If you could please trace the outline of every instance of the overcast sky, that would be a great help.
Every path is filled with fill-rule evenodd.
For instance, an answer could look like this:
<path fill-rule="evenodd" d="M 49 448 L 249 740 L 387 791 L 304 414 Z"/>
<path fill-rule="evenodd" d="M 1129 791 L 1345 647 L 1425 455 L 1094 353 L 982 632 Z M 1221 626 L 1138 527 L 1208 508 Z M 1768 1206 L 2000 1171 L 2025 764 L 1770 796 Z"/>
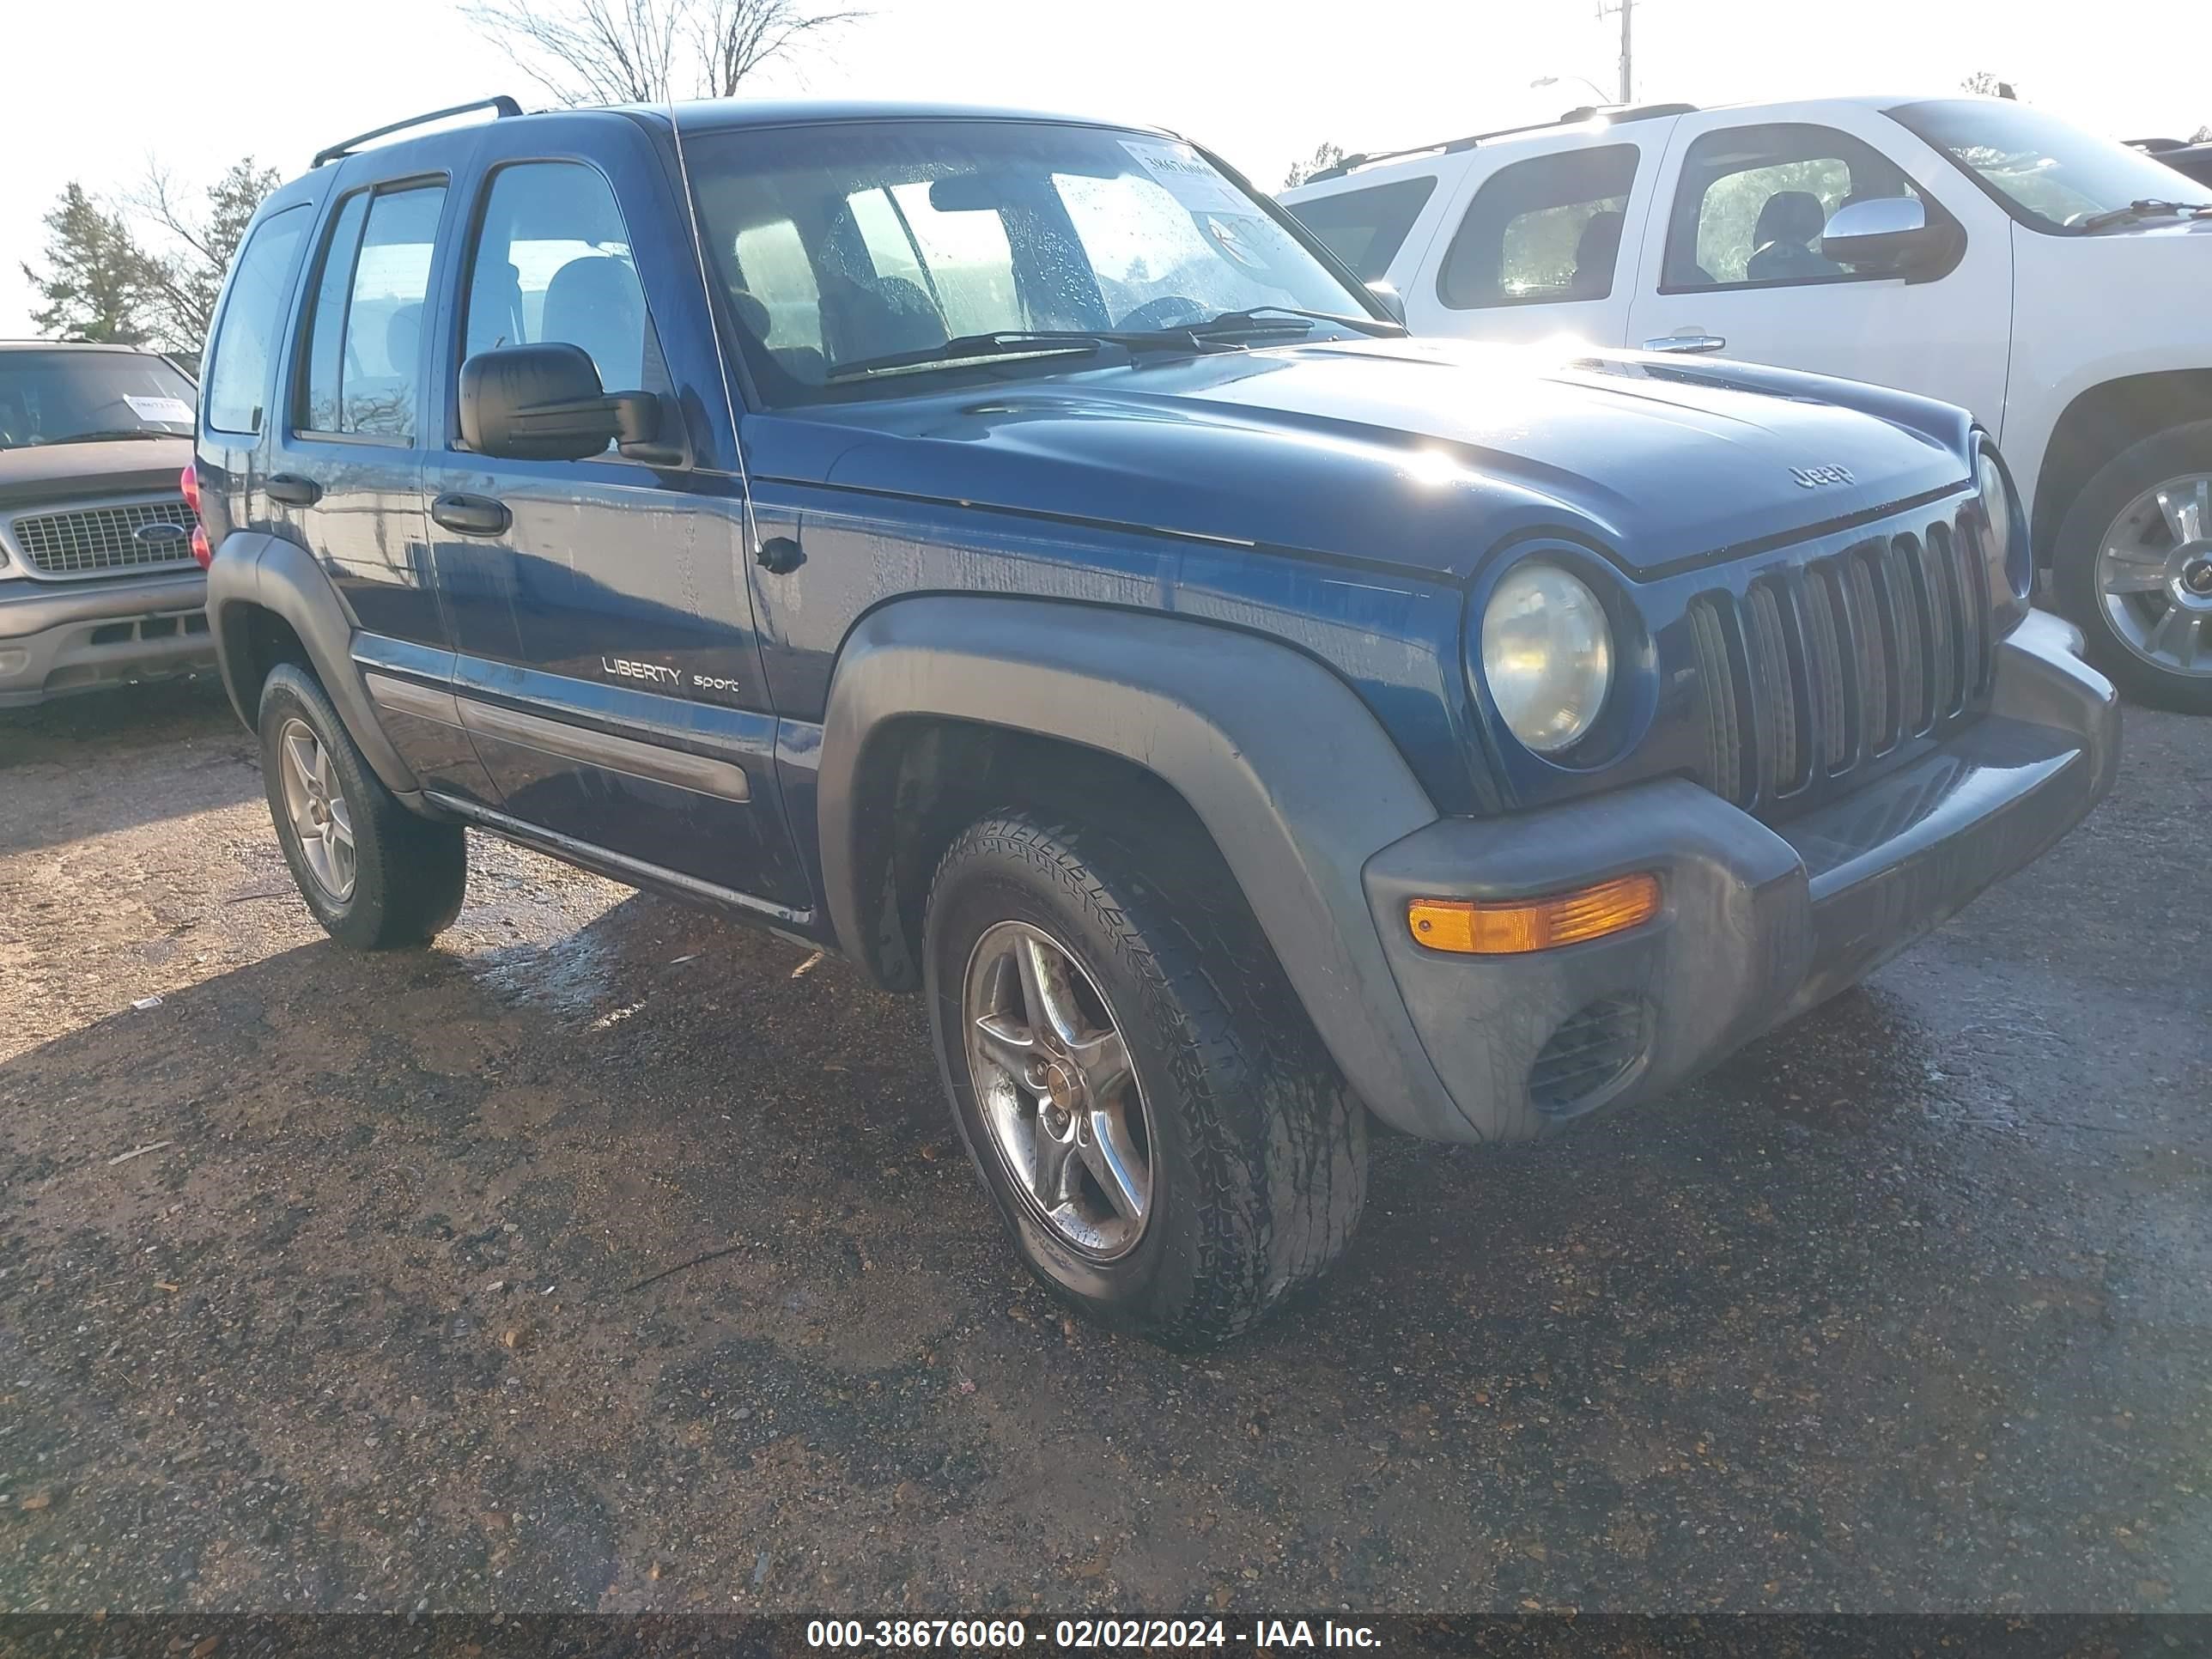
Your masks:
<path fill-rule="evenodd" d="M 1391 0 L 1389 4 L 1228 3 L 1226 0 L 874 0 L 874 13 L 794 75 L 772 74 L 760 91 L 995 101 L 1158 122 L 1207 143 L 1267 189 L 1322 139 L 1369 149 L 1547 118 L 1589 94 L 1568 76 L 1613 85 L 1618 38 L 1591 0 Z M 246 153 L 295 174 L 320 145 L 408 113 L 509 89 L 531 105 L 536 91 L 463 21 L 457 0 L 234 0 L 198 9 L 151 0 L 0 0 L 9 155 L 0 173 L 0 337 L 27 333 L 33 295 L 19 264 L 42 258 L 41 216 L 70 179 L 106 195 L 130 189 L 155 158 L 195 186 Z M 1987 6 L 1935 6 L 1923 0 L 1636 0 L 1638 97 L 1711 103 L 1833 93 L 1944 93 L 1978 69 L 2012 79 L 2027 99 L 2114 136 L 2186 135 L 2212 119 L 2212 6 L 2203 0 L 2010 0 Z M 1532 92 L 1531 78 L 1559 75 L 1561 87 Z"/>

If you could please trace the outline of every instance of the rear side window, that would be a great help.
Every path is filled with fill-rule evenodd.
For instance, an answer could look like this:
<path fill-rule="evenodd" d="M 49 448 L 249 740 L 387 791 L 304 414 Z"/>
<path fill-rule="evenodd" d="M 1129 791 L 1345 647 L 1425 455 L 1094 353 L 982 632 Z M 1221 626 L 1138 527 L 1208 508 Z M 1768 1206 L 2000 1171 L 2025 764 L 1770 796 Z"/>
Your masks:
<path fill-rule="evenodd" d="M 1286 205 L 1313 234 L 1364 283 L 1382 278 L 1436 187 L 1435 177 L 1423 175 Z"/>
<path fill-rule="evenodd" d="M 354 196 L 343 204 L 333 226 L 317 289 L 300 417 L 301 429 L 411 442 L 415 433 L 430 268 L 445 193 L 442 185 Z"/>
<path fill-rule="evenodd" d="M 1445 256 L 1438 277 L 1438 297 L 1445 306 L 1458 309 L 1601 299 L 1610 295 L 1639 155 L 1635 145 L 1611 145 L 1534 158 L 1501 168 L 1480 188 Z"/>
<path fill-rule="evenodd" d="M 604 387 L 610 392 L 665 389 L 666 380 L 623 221 L 607 179 L 590 167 L 571 162 L 531 162 L 504 167 L 492 179 L 471 266 L 465 350 L 468 356 L 506 346 L 555 342 L 578 345 L 592 356 Z"/>
<path fill-rule="evenodd" d="M 240 255 L 227 302 L 210 349 L 205 420 L 210 428 L 234 434 L 257 434 L 261 431 L 273 348 L 280 332 L 298 249 L 313 216 L 304 203 L 273 215 L 256 228 Z"/>

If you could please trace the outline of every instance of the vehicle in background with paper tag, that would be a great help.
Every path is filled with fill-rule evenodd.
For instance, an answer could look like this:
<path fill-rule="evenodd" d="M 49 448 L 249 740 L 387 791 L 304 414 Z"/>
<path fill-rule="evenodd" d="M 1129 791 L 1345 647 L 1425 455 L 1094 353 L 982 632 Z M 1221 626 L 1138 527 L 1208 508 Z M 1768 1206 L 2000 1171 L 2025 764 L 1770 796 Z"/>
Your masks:
<path fill-rule="evenodd" d="M 204 608 L 204 548 L 187 483 L 197 387 L 167 357 L 137 348 L 92 343 L 0 342 L 0 708 L 28 705 L 65 693 L 214 668 L 215 657 Z"/>

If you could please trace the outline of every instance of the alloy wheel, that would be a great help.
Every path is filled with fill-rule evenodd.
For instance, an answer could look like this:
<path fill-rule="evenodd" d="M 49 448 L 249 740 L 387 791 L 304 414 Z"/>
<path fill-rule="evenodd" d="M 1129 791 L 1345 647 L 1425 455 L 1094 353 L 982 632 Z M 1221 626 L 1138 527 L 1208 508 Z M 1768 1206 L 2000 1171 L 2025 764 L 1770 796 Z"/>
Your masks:
<path fill-rule="evenodd" d="M 279 733 L 280 775 L 286 808 L 310 874 L 327 900 L 342 904 L 352 896 L 357 864 L 350 812 L 325 746 L 306 720 L 289 719 Z"/>
<path fill-rule="evenodd" d="M 1015 1187 L 1059 1238 L 1089 1257 L 1103 1261 L 1126 1255 L 1140 1238 L 1152 1209 L 1153 1135 L 1148 1109 L 1118 1021 L 1095 983 L 1065 946 L 1029 923 L 1008 921 L 987 929 L 972 951 L 964 980 L 963 1010 L 967 1056 L 982 1122 Z"/>
<path fill-rule="evenodd" d="M 2166 480 L 2139 495 L 2118 514 L 2106 532 L 2098 554 L 2096 573 L 2099 596 L 2114 635 L 2133 653 L 2162 671 L 2194 677 L 2212 676 L 2212 473 L 2193 473 Z"/>

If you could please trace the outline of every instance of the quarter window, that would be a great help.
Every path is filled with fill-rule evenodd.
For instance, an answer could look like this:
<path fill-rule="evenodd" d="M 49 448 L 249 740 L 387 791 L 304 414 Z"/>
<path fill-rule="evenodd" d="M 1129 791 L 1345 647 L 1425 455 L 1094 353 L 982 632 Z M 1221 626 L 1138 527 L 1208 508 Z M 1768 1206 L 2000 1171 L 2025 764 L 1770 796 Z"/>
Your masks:
<path fill-rule="evenodd" d="M 1364 283 L 1383 278 L 1435 188 L 1436 178 L 1425 175 L 1337 193 L 1286 205 L 1313 234 Z"/>
<path fill-rule="evenodd" d="M 242 250 L 209 357 L 206 421 L 209 428 L 231 433 L 258 434 L 261 430 L 269 382 L 272 343 L 278 338 L 297 250 L 313 216 L 304 204 L 276 213 L 256 228 Z"/>
<path fill-rule="evenodd" d="M 1639 155 L 1637 146 L 1623 144 L 1569 151 L 1511 164 L 1495 173 L 1479 189 L 1442 264 L 1437 297 L 1449 307 L 1465 309 L 1521 304 L 1599 300 L 1610 295 Z"/>
<path fill-rule="evenodd" d="M 317 290 L 300 422 L 303 429 L 411 441 L 415 435 L 430 266 L 446 190 L 431 185 L 351 198 L 343 204 L 333 227 Z"/>
<path fill-rule="evenodd" d="M 1729 129 L 1701 136 L 1685 156 L 1666 251 L 1662 287 L 1668 291 L 1844 281 L 1860 275 L 1820 253 L 1819 242 L 1828 219 L 1843 204 L 1884 198 L 1924 198 L 1899 167 L 1862 141 L 1833 129 L 1796 124 Z M 1931 203 L 1926 206 L 1932 222 L 1941 211 Z"/>
<path fill-rule="evenodd" d="M 610 185 L 595 169 L 573 162 L 532 162 L 506 167 L 494 175 L 473 251 L 465 320 L 466 356 L 504 347 L 554 342 L 578 345 L 591 356 L 607 391 L 665 390 L 665 378 L 625 228 Z"/>

